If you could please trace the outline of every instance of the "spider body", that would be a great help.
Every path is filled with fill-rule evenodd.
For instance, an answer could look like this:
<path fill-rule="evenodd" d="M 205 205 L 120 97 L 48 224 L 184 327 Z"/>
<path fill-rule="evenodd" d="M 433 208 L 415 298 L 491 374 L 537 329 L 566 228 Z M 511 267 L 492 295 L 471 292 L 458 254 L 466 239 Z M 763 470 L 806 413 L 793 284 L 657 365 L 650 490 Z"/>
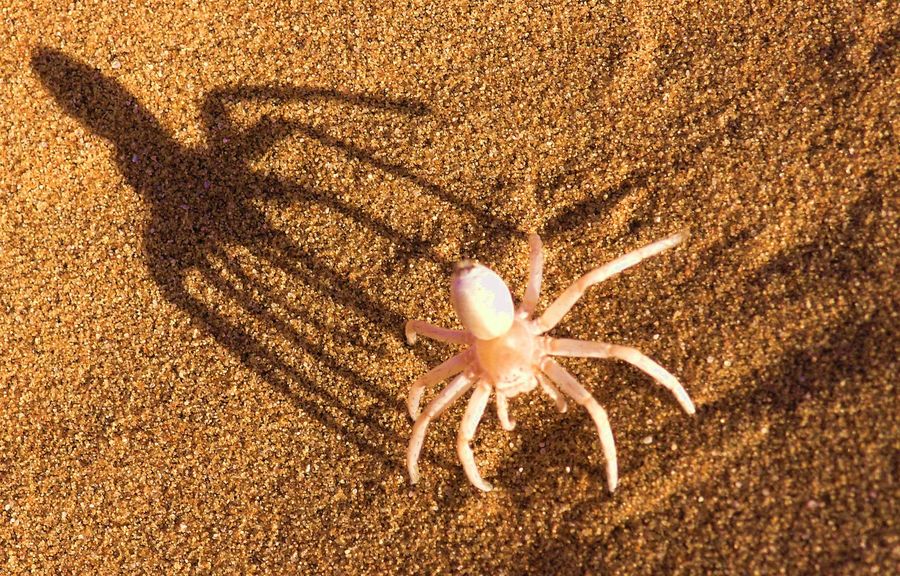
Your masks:
<path fill-rule="evenodd" d="M 556 356 L 573 356 L 622 359 L 644 371 L 673 393 L 685 411 L 691 414 L 695 411 L 692 401 L 675 377 L 642 353 L 630 347 L 599 342 L 552 338 L 542 335 L 552 329 L 575 304 L 587 288 L 645 259 L 680 243 L 685 235 L 678 233 L 625 255 L 584 275 L 568 288 L 537 318 L 532 318 L 539 296 L 543 264 L 540 238 L 533 233 L 528 240 L 531 248 L 528 284 L 521 304 L 515 308 L 509 289 L 500 277 L 487 267 L 472 261 L 458 263 L 451 280 L 451 302 L 465 330 L 450 330 L 415 320 L 407 322 L 406 333 L 409 343 L 414 344 L 418 333 L 437 340 L 468 346 L 464 350 L 418 378 L 411 386 L 407 402 L 410 415 L 415 421 L 407 453 L 407 463 L 412 484 L 419 480 L 418 459 L 428 424 L 467 391 L 473 388 L 457 438 L 458 455 L 470 482 L 481 490 L 488 491 L 492 488 L 479 474 L 470 444 L 490 397 L 494 393 L 498 417 L 504 429 L 511 430 L 516 426 L 508 412 L 508 400 L 539 387 L 553 400 L 560 411 L 567 410 L 566 396 L 585 407 L 596 425 L 606 461 L 607 480 L 610 491 L 616 489 L 618 474 L 614 439 L 605 411 L 579 382 L 551 357 Z M 425 387 L 454 376 L 453 380 L 419 413 L 419 405 Z"/>
<path fill-rule="evenodd" d="M 488 340 L 475 339 L 472 347 L 475 353 L 478 371 L 485 381 L 493 385 L 497 394 L 502 394 L 508 398 L 530 391 L 537 385 L 533 367 L 539 362 L 541 351 L 541 342 L 535 338 L 534 329 L 531 322 L 526 318 L 516 318 L 508 331 L 502 336 Z"/>

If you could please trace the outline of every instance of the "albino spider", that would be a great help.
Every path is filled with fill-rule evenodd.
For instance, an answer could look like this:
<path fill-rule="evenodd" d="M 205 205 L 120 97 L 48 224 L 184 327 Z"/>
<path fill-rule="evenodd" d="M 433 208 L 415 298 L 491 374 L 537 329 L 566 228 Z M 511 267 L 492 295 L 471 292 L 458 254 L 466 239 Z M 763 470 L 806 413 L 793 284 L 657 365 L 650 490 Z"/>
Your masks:
<path fill-rule="evenodd" d="M 477 262 L 463 261 L 457 264 L 451 280 L 451 302 L 465 330 L 450 330 L 416 320 L 408 321 L 405 328 L 408 343 L 415 344 L 417 333 L 436 340 L 469 346 L 465 350 L 422 375 L 411 386 L 407 402 L 409 413 L 415 422 L 407 453 L 408 472 L 413 485 L 419 480 L 418 460 L 428 424 L 474 385 L 457 437 L 458 456 L 470 482 L 485 492 L 493 488 L 480 477 L 470 444 L 493 389 L 495 394 L 498 418 L 504 430 L 512 430 L 516 424 L 508 415 L 508 399 L 540 387 L 555 403 L 561 413 L 567 409 L 566 400 L 551 382 L 555 382 L 563 393 L 585 407 L 595 422 L 606 461 L 607 480 L 610 491 L 616 489 L 618 473 L 614 441 L 606 412 L 577 380 L 551 357 L 555 356 L 617 358 L 630 363 L 648 374 L 673 393 L 688 414 L 696 412 L 693 403 L 677 379 L 662 367 L 634 348 L 598 342 L 551 338 L 541 335 L 553 328 L 574 305 L 588 288 L 652 256 L 679 244 L 684 239 L 684 233 L 677 233 L 618 258 L 585 274 L 567 289 L 535 320 L 532 316 L 539 297 L 543 266 L 542 243 L 537 234 L 530 234 L 529 278 L 522 303 L 515 309 L 509 289 L 496 273 Z M 419 416 L 419 405 L 425 387 L 455 375 L 455 379 L 438 394 Z"/>

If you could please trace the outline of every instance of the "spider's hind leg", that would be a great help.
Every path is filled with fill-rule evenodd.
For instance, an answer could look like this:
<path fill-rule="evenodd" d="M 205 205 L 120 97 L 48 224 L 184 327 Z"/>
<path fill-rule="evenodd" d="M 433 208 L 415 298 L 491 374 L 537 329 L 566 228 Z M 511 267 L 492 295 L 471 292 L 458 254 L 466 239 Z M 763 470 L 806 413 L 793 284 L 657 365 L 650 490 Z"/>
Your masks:
<path fill-rule="evenodd" d="M 465 331 L 442 328 L 426 322 L 418 320 L 409 320 L 405 326 L 405 334 L 408 344 L 413 345 L 417 340 L 417 336 L 420 334 L 428 338 L 444 342 L 459 344 L 466 344 L 467 340 Z"/>

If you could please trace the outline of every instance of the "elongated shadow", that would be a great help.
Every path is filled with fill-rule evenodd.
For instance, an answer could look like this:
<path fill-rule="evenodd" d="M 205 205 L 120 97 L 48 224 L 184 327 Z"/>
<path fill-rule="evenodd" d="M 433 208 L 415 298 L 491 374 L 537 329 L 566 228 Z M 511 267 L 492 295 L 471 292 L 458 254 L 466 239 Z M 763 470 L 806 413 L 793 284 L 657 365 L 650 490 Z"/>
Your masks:
<path fill-rule="evenodd" d="M 254 372 L 291 398 L 298 408 L 393 468 L 396 464 L 397 432 L 338 396 L 324 384 L 300 373 L 289 361 L 211 303 L 190 293 L 187 279 L 192 274 L 239 307 L 242 314 L 317 361 L 319 369 L 338 376 L 374 400 L 378 412 L 402 410 L 397 399 L 326 352 L 320 342 L 296 329 L 288 319 L 270 311 L 273 301 L 292 315 L 290 319 L 332 334 L 334 340 L 383 355 L 353 329 L 324 326 L 321 319 L 297 306 L 289 307 L 274 290 L 254 278 L 225 249 L 238 246 L 255 259 L 378 326 L 397 327 L 390 335 L 399 339 L 404 318 L 357 287 L 352 280 L 269 222 L 256 201 L 278 199 L 315 203 L 330 208 L 390 242 L 402 259 L 430 259 L 450 268 L 430 242 L 401 231 L 384 218 L 321 191 L 252 170 L 248 163 L 282 139 L 300 134 L 351 158 L 411 180 L 459 211 L 473 208 L 402 167 L 378 160 L 374 154 L 305 123 L 264 116 L 246 128 L 234 125 L 228 115 L 228 105 L 243 101 L 282 103 L 328 101 L 393 114 L 402 120 L 424 115 L 430 110 L 420 102 L 304 87 L 282 86 L 227 87 L 210 93 L 201 108 L 207 136 L 206 147 L 188 148 L 176 141 L 121 83 L 53 48 L 38 48 L 31 57 L 32 68 L 61 109 L 115 146 L 117 168 L 150 210 L 143 237 L 145 263 L 163 295 Z"/>

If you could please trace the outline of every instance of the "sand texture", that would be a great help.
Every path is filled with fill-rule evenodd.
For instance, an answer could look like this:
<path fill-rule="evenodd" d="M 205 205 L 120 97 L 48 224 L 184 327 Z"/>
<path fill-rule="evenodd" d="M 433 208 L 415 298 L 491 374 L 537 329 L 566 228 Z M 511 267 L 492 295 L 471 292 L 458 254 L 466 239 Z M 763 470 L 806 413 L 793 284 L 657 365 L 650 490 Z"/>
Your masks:
<path fill-rule="evenodd" d="M 126 2 L 11 0 L 0 12 L 0 574 L 896 574 L 900 560 L 900 402 L 898 395 L 900 214 L 900 11 L 896 2 L 549 1 L 545 2 Z M 520 296 L 527 273 L 527 233 L 537 230 L 545 242 L 546 266 L 541 308 L 584 271 L 681 229 L 691 233 L 688 241 L 592 289 L 551 334 L 625 344 L 642 350 L 679 378 L 697 405 L 697 415 L 685 415 L 670 394 L 624 361 L 567 359 L 562 362 L 608 410 L 618 447 L 620 487 L 608 493 L 598 436 L 586 411 L 575 405 L 561 415 L 539 390 L 511 401 L 518 428 L 504 432 L 490 403 L 473 445 L 481 473 L 496 489 L 487 495 L 470 486 L 456 458 L 455 439 L 465 402 L 456 402 L 428 431 L 416 487 L 407 480 L 405 456 L 411 425 L 404 401 L 412 380 L 458 350 L 440 342 L 404 343 L 402 324 L 413 317 L 456 328 L 447 285 L 456 260 L 475 257 L 494 268 Z"/>

